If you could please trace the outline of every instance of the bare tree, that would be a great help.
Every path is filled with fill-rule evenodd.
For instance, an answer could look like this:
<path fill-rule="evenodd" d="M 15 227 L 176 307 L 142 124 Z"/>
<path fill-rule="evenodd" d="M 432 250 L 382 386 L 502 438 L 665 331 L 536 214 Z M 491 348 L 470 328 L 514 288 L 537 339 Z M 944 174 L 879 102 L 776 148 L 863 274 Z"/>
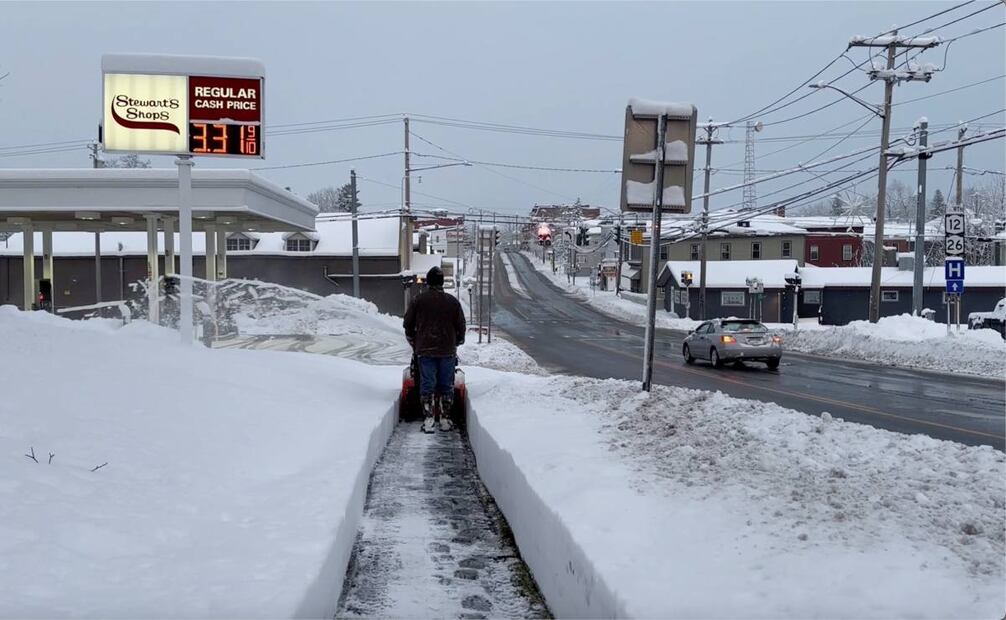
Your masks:
<path fill-rule="evenodd" d="M 113 158 L 105 161 L 104 167 L 111 168 L 151 168 L 151 160 L 147 159 L 145 160 L 141 159 L 137 154 L 128 154 L 122 156 Z"/>
<path fill-rule="evenodd" d="M 311 202 L 319 207 L 320 212 L 349 212 L 352 210 L 353 200 L 351 184 L 347 183 L 337 189 L 332 186 L 326 187 L 313 192 L 307 196 L 307 200 Z M 359 209 L 360 204 L 358 199 L 356 205 Z"/>

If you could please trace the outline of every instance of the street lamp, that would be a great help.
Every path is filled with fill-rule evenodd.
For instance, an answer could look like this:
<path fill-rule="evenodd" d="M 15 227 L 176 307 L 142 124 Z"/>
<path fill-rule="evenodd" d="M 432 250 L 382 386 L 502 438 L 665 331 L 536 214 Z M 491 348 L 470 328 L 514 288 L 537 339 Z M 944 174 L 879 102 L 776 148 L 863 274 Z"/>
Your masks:
<path fill-rule="evenodd" d="M 829 88 L 836 91 L 869 110 L 877 116 L 883 119 L 884 115 L 882 106 L 868 103 L 856 97 L 852 94 L 842 89 L 827 83 L 819 82 L 818 83 L 809 85 L 809 88 L 816 89 L 822 89 Z"/>

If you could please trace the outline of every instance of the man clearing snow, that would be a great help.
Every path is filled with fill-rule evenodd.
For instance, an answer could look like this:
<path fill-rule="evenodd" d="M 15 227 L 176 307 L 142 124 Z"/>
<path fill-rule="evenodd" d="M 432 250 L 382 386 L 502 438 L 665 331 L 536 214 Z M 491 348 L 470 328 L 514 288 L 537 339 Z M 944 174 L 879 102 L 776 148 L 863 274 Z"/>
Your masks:
<path fill-rule="evenodd" d="M 423 431 L 429 433 L 434 432 L 434 398 L 438 398 L 441 430 L 448 432 L 451 428 L 450 412 L 453 404 L 456 357 L 457 346 L 463 344 L 466 326 L 463 310 L 458 300 L 443 291 L 444 276 L 440 267 L 434 266 L 428 272 L 426 278 L 428 289 L 413 300 L 405 314 L 404 327 L 407 340 L 412 347 L 418 360 L 420 395 L 424 416 Z"/>

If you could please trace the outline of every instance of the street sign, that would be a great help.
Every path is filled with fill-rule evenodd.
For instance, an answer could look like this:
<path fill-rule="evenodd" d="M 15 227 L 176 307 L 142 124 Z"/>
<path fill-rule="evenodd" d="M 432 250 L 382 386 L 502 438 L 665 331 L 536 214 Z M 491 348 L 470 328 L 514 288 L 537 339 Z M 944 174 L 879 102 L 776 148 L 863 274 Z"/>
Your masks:
<path fill-rule="evenodd" d="M 110 54 L 102 57 L 103 85 L 103 123 L 101 129 L 101 143 L 106 152 L 263 158 L 263 111 L 264 69 L 260 61 L 237 58 L 198 58 L 194 57 Z"/>
<path fill-rule="evenodd" d="M 946 256 L 963 256 L 965 252 L 965 237 L 966 225 L 964 212 L 955 211 L 953 212 L 947 212 L 944 217 L 945 241 L 945 252 Z"/>
<path fill-rule="evenodd" d="M 964 235 L 965 229 L 965 218 L 964 213 L 958 212 L 949 212 L 945 214 L 945 234 L 950 235 Z"/>
<path fill-rule="evenodd" d="M 630 243 L 633 245 L 643 245 L 643 231 L 640 229 L 634 229 L 630 231 Z"/>
<path fill-rule="evenodd" d="M 961 259 L 954 259 L 948 258 L 945 262 L 945 279 L 949 281 L 952 280 L 958 280 L 963 281 L 965 278 L 965 262 Z"/>
<path fill-rule="evenodd" d="M 963 256 L 965 248 L 965 237 L 962 235 L 945 235 L 945 254 L 948 256 Z"/>
<path fill-rule="evenodd" d="M 964 291 L 964 280 L 951 280 L 947 279 L 946 282 L 946 292 L 949 294 L 962 294 Z"/>
<path fill-rule="evenodd" d="M 623 147 L 622 181 L 620 205 L 622 211 L 651 211 L 654 205 L 658 166 L 663 165 L 662 210 L 675 213 L 689 213 L 691 209 L 693 166 L 697 120 L 697 110 L 693 104 L 668 103 L 631 99 L 626 108 Z M 660 116 L 666 117 L 664 153 L 662 159 L 659 150 L 658 124 Z"/>

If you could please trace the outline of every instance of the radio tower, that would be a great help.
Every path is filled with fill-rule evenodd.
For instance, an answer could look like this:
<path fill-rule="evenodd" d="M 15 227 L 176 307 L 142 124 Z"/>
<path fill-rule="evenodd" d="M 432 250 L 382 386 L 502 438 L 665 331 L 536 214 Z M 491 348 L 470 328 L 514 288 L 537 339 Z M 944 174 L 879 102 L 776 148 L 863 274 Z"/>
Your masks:
<path fill-rule="evenodd" d="M 755 179 L 754 134 L 757 130 L 753 121 L 746 122 L 745 147 L 744 172 L 744 183 L 749 183 Z M 749 184 L 744 186 L 743 191 L 743 209 L 755 209 L 757 201 L 756 198 L 756 190 L 754 184 Z"/>

